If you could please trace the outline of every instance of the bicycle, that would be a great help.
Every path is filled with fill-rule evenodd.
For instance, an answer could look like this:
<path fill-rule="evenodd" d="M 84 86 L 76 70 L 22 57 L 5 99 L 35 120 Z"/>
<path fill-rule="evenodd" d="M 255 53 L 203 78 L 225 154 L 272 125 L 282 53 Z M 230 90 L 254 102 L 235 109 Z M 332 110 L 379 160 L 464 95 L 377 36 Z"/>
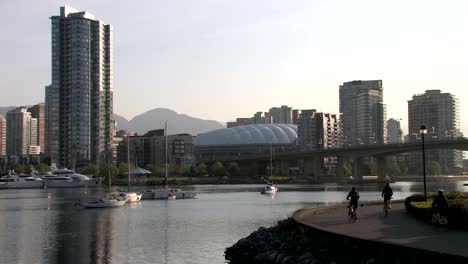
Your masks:
<path fill-rule="evenodd" d="M 348 215 L 349 219 L 349 222 L 355 223 L 357 218 L 357 213 L 354 207 L 354 206 L 349 205 L 351 206 L 347 206 L 349 207 Z"/>
<path fill-rule="evenodd" d="M 389 212 L 389 208 L 390 204 L 389 206 L 390 202 L 390 199 L 388 199 L 388 200 L 384 202 L 384 209 L 383 207 L 384 216 L 387 216 Z"/>

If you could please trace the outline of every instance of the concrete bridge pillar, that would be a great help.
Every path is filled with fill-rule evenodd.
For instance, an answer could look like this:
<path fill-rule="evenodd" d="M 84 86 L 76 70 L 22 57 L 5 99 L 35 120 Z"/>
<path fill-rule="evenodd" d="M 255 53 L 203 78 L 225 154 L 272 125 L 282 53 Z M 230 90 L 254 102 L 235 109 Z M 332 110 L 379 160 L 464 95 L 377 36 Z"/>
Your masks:
<path fill-rule="evenodd" d="M 355 180 L 362 181 L 363 179 L 363 172 L 364 162 L 363 164 L 364 158 L 362 157 L 356 157 L 353 162 L 352 165 L 352 176 L 353 176 Z"/>
<path fill-rule="evenodd" d="M 288 170 L 289 166 L 289 162 L 286 160 L 280 160 L 280 175 L 283 176 L 289 176 L 289 172 Z"/>
<path fill-rule="evenodd" d="M 344 171 L 344 158 L 341 156 L 337 156 L 336 159 L 337 157 L 336 173 L 335 171 L 336 176 L 336 180 L 337 182 L 341 182 L 344 181 L 344 176 L 345 178 Z"/>
<path fill-rule="evenodd" d="M 312 176 L 314 180 L 314 181 L 318 181 L 320 176 L 321 176 L 322 170 L 322 158 L 320 157 L 312 157 L 314 158 L 310 158 L 304 159 L 304 167 L 303 171 L 304 177 L 308 177 Z"/>
<path fill-rule="evenodd" d="M 385 161 L 386 161 L 385 157 L 375 157 L 375 158 L 377 165 L 377 173 L 378 179 L 384 181 L 386 179 L 385 172 Z"/>

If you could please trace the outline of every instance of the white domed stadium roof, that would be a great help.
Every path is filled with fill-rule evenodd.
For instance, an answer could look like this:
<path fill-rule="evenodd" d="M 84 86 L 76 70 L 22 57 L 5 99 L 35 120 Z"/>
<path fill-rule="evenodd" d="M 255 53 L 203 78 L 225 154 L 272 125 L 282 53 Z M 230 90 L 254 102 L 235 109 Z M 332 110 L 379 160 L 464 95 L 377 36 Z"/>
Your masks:
<path fill-rule="evenodd" d="M 252 125 L 247 125 L 215 130 L 198 136 L 194 140 L 194 145 L 198 146 L 219 145 L 236 145 L 259 144 L 271 144 L 293 144 L 297 139 L 297 128 L 295 125 L 287 124 L 256 124 Z"/>

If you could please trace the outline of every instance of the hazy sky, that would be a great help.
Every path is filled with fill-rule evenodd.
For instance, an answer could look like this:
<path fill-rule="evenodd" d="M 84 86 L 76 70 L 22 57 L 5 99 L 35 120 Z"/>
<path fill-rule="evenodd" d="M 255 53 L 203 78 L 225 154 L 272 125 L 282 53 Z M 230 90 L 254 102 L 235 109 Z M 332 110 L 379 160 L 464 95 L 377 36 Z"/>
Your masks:
<path fill-rule="evenodd" d="M 50 16 L 59 14 L 59 6 L 66 4 L 89 12 L 114 27 L 114 112 L 129 118 L 152 108 L 165 107 L 200 118 L 229 121 L 239 117 L 251 117 L 255 111 L 266 111 L 273 106 L 288 105 L 298 109 L 315 109 L 334 113 L 338 113 L 338 86 L 345 81 L 383 79 L 384 101 L 387 105 L 387 117 L 402 118 L 406 128 L 407 119 L 407 102 L 415 94 L 420 94 L 429 89 L 437 89 L 454 94 L 460 99 L 460 112 L 464 131 L 468 134 L 468 91 L 468 15 L 468 1 L 393 0 L 389 1 L 365 0 L 320 1 L 308 0 L 123 0 L 52 1 L 0 0 L 0 44 L 0 73 L 0 106 L 35 104 L 44 100 L 44 86 L 50 84 Z"/>

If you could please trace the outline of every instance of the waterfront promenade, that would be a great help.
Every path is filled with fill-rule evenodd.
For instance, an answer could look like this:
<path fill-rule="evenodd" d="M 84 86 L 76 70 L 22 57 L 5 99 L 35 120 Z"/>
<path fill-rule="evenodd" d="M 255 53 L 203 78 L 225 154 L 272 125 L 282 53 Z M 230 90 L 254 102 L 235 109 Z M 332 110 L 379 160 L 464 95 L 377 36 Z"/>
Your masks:
<path fill-rule="evenodd" d="M 392 209 L 387 217 L 383 217 L 382 207 L 382 203 L 376 204 L 369 204 L 358 208 L 358 218 L 356 223 L 349 223 L 347 216 L 347 208 L 342 205 L 318 208 L 316 209 L 305 209 L 298 211 L 294 214 L 294 219 L 298 222 L 316 229 L 336 234 L 370 241 L 374 241 L 413 248 L 432 251 L 438 253 L 464 257 L 468 258 L 468 231 L 451 230 L 444 226 L 434 226 L 418 221 L 407 214 L 403 202 L 392 204 Z"/>

